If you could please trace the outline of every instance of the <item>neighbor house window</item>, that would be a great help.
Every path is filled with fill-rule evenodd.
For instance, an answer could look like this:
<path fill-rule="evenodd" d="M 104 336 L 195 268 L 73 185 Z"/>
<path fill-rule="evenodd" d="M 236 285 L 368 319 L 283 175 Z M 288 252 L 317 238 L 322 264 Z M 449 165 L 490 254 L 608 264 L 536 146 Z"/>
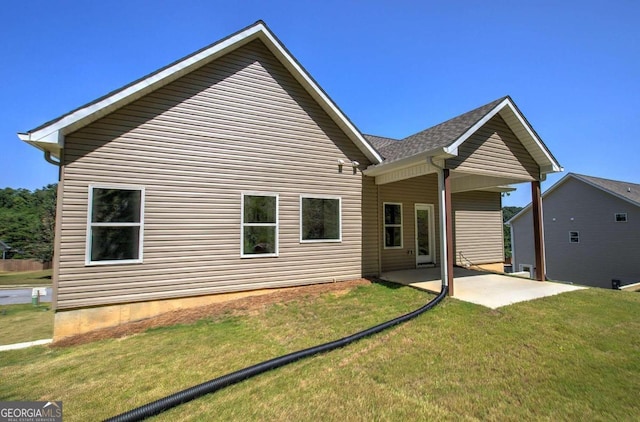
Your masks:
<path fill-rule="evenodd" d="M 300 222 L 301 242 L 341 242 L 341 198 L 337 197 L 317 196 L 310 196 L 304 195 L 300 197 Z"/>
<path fill-rule="evenodd" d="M 579 232 L 575 231 L 570 231 L 569 234 L 570 239 L 570 243 L 579 243 Z"/>
<path fill-rule="evenodd" d="M 398 203 L 384 203 L 384 246 L 386 249 L 397 248 L 402 248 L 403 243 L 402 228 L 402 204 Z"/>
<path fill-rule="evenodd" d="M 91 185 L 89 189 L 89 202 L 86 253 L 86 264 L 113 264 L 136 263 L 142 262 L 144 199 L 144 188 L 140 187 L 98 186 Z"/>
<path fill-rule="evenodd" d="M 278 256 L 278 194 L 242 193 L 242 219 L 241 252 L 241 257 L 257 257 Z"/>
<path fill-rule="evenodd" d="M 615 216 L 615 222 L 627 222 L 627 213 L 616 213 Z"/>

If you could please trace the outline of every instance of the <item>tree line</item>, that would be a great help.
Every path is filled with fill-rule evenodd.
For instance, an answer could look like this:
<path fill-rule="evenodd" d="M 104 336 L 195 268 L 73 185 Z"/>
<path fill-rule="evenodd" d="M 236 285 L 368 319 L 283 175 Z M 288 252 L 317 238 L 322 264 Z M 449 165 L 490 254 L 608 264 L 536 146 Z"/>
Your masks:
<path fill-rule="evenodd" d="M 0 190 L 0 240 L 12 248 L 7 253 L 7 258 L 22 259 L 34 259 L 44 262 L 51 261 L 53 256 L 53 245 L 55 225 L 56 204 L 57 184 L 50 184 L 42 188 L 32 191 L 20 188 L 16 189 L 8 187 Z"/>

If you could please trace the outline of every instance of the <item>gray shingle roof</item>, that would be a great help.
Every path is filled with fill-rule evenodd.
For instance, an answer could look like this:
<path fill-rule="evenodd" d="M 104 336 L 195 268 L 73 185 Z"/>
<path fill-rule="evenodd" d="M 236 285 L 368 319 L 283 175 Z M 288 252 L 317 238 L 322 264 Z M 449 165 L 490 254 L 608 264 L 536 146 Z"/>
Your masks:
<path fill-rule="evenodd" d="M 383 148 L 393 143 L 401 141 L 393 138 L 383 137 L 373 135 L 363 134 L 365 138 L 378 152 Z"/>
<path fill-rule="evenodd" d="M 640 184 L 626 182 L 607 179 L 572 173 L 573 176 L 612 194 L 627 200 L 640 206 Z"/>
<path fill-rule="evenodd" d="M 371 141 L 385 159 L 385 163 L 395 161 L 438 148 L 449 146 L 453 143 L 470 128 L 479 121 L 498 105 L 508 97 L 505 96 L 475 109 L 427 129 L 407 137 L 399 141 L 391 142 L 395 140 L 388 138 L 384 138 L 371 135 L 367 135 L 366 139 Z"/>

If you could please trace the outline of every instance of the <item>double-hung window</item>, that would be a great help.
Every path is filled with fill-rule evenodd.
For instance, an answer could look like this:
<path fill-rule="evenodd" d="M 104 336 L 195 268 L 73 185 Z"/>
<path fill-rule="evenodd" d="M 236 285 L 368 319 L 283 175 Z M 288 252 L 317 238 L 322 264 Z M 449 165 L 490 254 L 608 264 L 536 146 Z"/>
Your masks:
<path fill-rule="evenodd" d="M 627 213 L 615 213 L 615 214 L 614 218 L 615 222 L 627 222 Z"/>
<path fill-rule="evenodd" d="M 140 263 L 143 257 L 144 198 L 145 191 L 143 187 L 134 187 L 104 186 L 90 185 L 89 190 L 88 222 L 86 246 L 86 265 L 109 264 Z"/>
<path fill-rule="evenodd" d="M 383 203 L 384 211 L 384 248 L 387 249 L 402 248 L 403 244 L 402 225 L 402 203 Z"/>
<path fill-rule="evenodd" d="M 570 231 L 569 234 L 569 239 L 570 243 L 580 243 L 580 235 L 578 231 Z"/>
<path fill-rule="evenodd" d="M 309 242 L 341 242 L 341 198 L 330 196 L 301 195 L 300 200 L 300 241 L 304 243 Z"/>
<path fill-rule="evenodd" d="M 242 193 L 242 222 L 241 245 L 241 257 L 257 257 L 278 256 L 278 194 L 250 193 Z"/>

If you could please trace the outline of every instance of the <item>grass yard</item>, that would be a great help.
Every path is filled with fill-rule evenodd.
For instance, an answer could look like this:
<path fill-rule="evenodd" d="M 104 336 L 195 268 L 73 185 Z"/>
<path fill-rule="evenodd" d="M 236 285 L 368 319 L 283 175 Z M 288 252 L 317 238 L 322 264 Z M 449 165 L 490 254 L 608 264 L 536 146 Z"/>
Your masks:
<path fill-rule="evenodd" d="M 50 309 L 49 304 L 45 304 L 35 307 L 30 304 L 19 304 L 15 305 L 0 305 L 0 345 L 4 345 L 29 341 L 52 338 L 53 334 L 53 325 L 54 313 Z"/>
<path fill-rule="evenodd" d="M 18 285 L 40 287 L 51 286 L 52 282 L 51 278 L 53 270 L 49 269 L 50 270 L 22 272 L 0 272 L 0 286 Z"/>
<path fill-rule="evenodd" d="M 294 363 L 181 406 L 156 417 L 155 421 L 196 420 L 507 420 L 599 420 L 634 421 L 640 419 L 640 318 L 640 294 L 591 288 L 510 306 L 497 311 L 447 298 L 440 306 L 405 324 L 333 352 Z M 109 417 L 228 372 L 286 353 L 346 335 L 421 306 L 433 296 L 405 287 L 375 284 L 359 287 L 345 295 L 331 294 L 268 306 L 259 311 L 235 312 L 193 324 L 154 329 L 127 338 L 108 340 L 64 348 L 39 347 L 0 353 L 0 401 L 21 400 L 63 400 L 65 421 L 97 420 Z"/>

